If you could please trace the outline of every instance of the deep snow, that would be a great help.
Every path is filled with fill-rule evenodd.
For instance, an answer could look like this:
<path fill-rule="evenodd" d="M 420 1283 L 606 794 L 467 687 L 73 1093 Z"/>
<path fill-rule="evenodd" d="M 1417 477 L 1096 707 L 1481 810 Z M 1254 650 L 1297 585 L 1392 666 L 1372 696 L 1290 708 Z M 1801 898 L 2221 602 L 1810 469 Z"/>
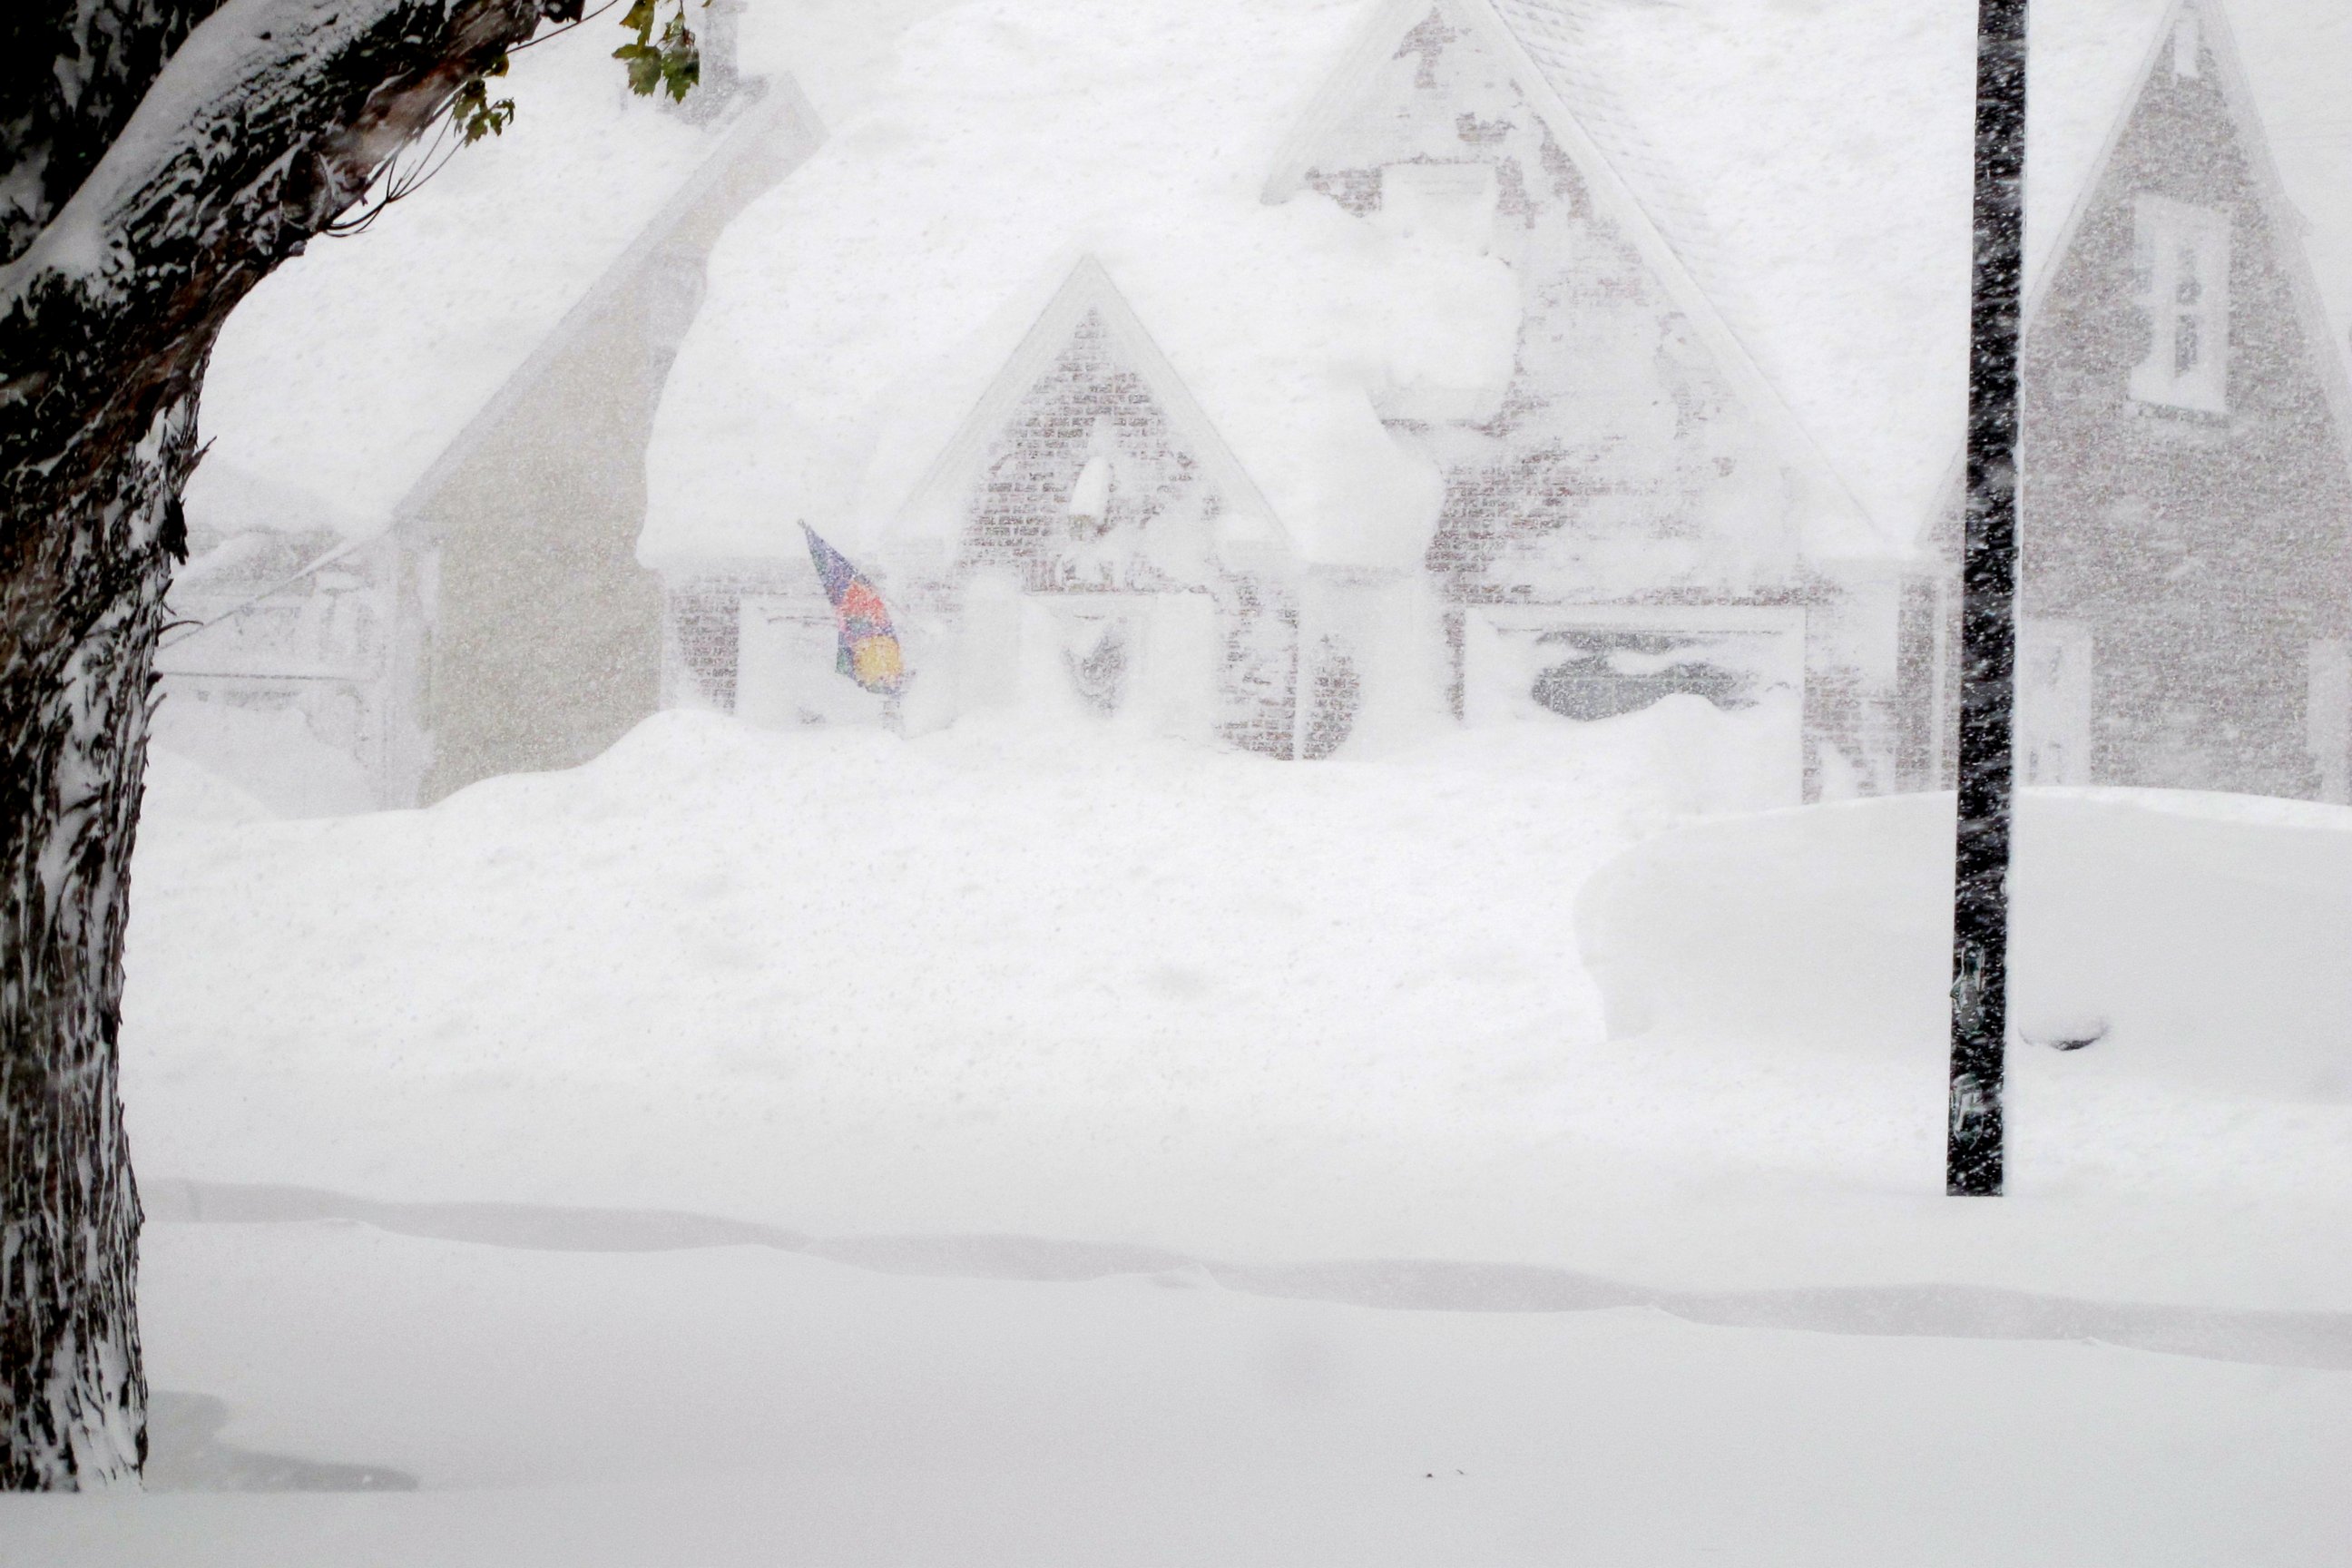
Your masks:
<path fill-rule="evenodd" d="M 1998 1205 L 1953 1205 L 1940 1195 L 1944 1075 L 1937 896 L 1943 802 L 1932 797 L 1730 818 L 1628 845 L 1675 824 L 1655 791 L 1694 698 L 1591 727 L 1507 723 L 1463 731 L 1376 762 L 1295 766 L 1097 731 L 1015 733 L 971 722 L 913 742 L 870 731 L 766 732 L 707 714 L 658 717 L 589 768 L 480 784 L 430 810 L 310 822 L 251 821 L 185 768 L 164 776 L 141 849 L 124 1036 L 126 1096 L 143 1168 L 153 1175 L 300 1184 L 383 1197 L 649 1205 L 758 1219 L 818 1234 L 1004 1233 L 1162 1246 L 1208 1258 L 1433 1257 L 1541 1263 L 1663 1286 L 1708 1289 L 1946 1280 L 2119 1300 L 2340 1310 L 2352 1303 L 2352 1110 L 2344 1090 L 2340 952 L 2352 943 L 2352 811 L 2208 798 L 2072 795 L 2030 803 L 2021 863 L 2021 1021 L 2106 1008 L 2115 1032 L 2090 1050 L 2016 1052 L 2014 1195 Z"/>

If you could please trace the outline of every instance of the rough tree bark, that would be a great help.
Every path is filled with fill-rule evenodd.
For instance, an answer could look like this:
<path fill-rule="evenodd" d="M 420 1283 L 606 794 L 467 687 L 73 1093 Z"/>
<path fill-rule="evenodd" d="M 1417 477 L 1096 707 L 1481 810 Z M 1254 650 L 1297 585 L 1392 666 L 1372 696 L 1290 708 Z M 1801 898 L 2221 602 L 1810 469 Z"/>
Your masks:
<path fill-rule="evenodd" d="M 228 312 L 257 281 L 356 203 L 386 161 L 444 112 L 454 95 L 545 20 L 576 17 L 581 0 L 16 0 L 0 29 L 0 1488 L 72 1489 L 135 1478 L 145 1454 L 145 1392 L 133 1300 L 140 1215 L 115 1082 L 121 952 L 156 643 L 172 563 L 184 550 L 178 500 L 194 462 L 197 392 L 212 345 Z"/>

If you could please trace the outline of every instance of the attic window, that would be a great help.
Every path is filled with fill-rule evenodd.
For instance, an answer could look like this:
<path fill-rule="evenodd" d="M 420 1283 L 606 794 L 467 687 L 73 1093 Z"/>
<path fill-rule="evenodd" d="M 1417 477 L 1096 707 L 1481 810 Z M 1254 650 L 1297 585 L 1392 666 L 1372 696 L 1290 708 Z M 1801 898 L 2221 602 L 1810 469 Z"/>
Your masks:
<path fill-rule="evenodd" d="M 2200 78 L 2200 38 L 2198 20 L 2193 13 L 2184 12 L 2177 20 L 2172 38 L 2172 73 L 2177 79 L 2193 80 Z"/>
<path fill-rule="evenodd" d="M 2135 299 L 2151 326 L 2148 356 L 2130 374 L 2129 393 L 2135 400 L 2154 405 L 2215 414 L 2226 413 L 2229 330 L 2230 218 L 2226 213 L 2144 195 L 2136 204 L 2134 266 Z"/>

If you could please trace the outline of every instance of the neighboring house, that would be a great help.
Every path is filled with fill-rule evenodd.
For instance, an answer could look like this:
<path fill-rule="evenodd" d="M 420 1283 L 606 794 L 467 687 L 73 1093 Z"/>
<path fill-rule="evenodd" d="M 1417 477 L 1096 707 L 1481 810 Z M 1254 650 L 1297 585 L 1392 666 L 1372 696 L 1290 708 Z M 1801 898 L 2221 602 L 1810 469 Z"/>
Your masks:
<path fill-rule="evenodd" d="M 395 694 L 415 685 L 419 650 L 415 616 L 404 615 L 402 551 L 388 535 L 352 542 L 311 515 L 302 502 L 249 482 L 237 486 L 236 511 L 244 518 L 273 520 L 228 532 L 192 526 L 192 555 L 175 574 L 160 659 L 163 697 L 152 726 L 155 742 L 186 752 L 281 808 L 328 812 L 366 811 L 384 803 L 383 782 L 412 771 L 413 735 Z"/>
<path fill-rule="evenodd" d="M 2136 784 L 2352 800 L 2352 412 L 2342 354 L 2302 245 L 2305 223 L 2284 186 L 2240 53 L 2215 0 L 2186 0 L 2150 42 L 2135 92 L 2066 224 L 2026 326 L 2019 765 L 2026 783 Z"/>
<path fill-rule="evenodd" d="M 1160 731 L 1288 755 L 1293 748 L 1291 689 L 1297 585 L 1288 545 L 1268 503 L 1097 261 L 1077 265 L 908 503 L 938 526 L 900 531 L 890 554 L 919 659 L 932 673 L 910 698 L 918 725 L 1019 700 L 1024 688 L 1078 712 L 1139 717 Z M 698 691 L 724 693 L 736 711 L 775 723 L 859 717 L 875 704 L 834 673 L 835 615 L 800 558 L 683 577 L 673 595 L 677 656 Z"/>
<path fill-rule="evenodd" d="M 731 232 L 733 291 L 687 347 L 696 367 L 664 416 L 646 551 L 670 581 L 672 696 L 773 722 L 889 720 L 919 729 L 982 707 L 1105 714 L 1297 758 L 1332 754 L 1437 716 L 1594 722 L 1677 698 L 1700 722 L 1675 763 L 1748 780 L 1745 805 L 1931 786 L 1948 776 L 1956 590 L 1950 526 L 1965 391 L 1973 6 L 1738 11 L 1555 0 L 1398 0 L 1370 9 L 1352 48 L 1297 43 L 1241 6 L 1171 11 L 1164 45 L 1190 100 L 1130 67 L 1071 4 L 1058 20 L 1067 61 L 984 63 L 985 35 L 944 35 L 936 75 L 912 77 L 896 122 L 860 126 Z M 2028 782 L 2120 783 L 2347 798 L 2352 535 L 2342 323 L 2313 282 L 2309 250 L 2347 237 L 2344 148 L 2283 176 L 2265 151 L 2261 100 L 2215 0 L 2053 0 L 2036 7 L 2029 235 L 2035 287 L 2027 338 L 2021 768 Z M 915 686 L 888 704 L 832 675 L 832 626 L 794 523 L 806 521 L 872 570 L 906 625 Z M 1299 289 L 1346 244 L 1353 263 L 1397 284 L 1374 305 L 1389 330 L 1332 348 L 1333 325 L 1310 308 L 1254 313 L 1253 293 Z M 1267 174 L 1257 227 L 1220 205 L 1206 168 L 1255 146 Z M 2265 81 L 2292 101 L 2297 49 L 2347 51 L 2324 22 L 2268 37 Z M 971 84 L 1021 72 L 1038 116 L 998 140 Z M 1235 392 L 1243 365 L 1323 402 L 1307 415 Z M 1384 444 L 1335 437 L 1350 399 Z M 849 344 L 799 395 L 770 389 Z M 2289 198 L 2296 179 L 2313 185 L 2315 237 Z M 1098 144 L 1130 161 L 1123 181 L 1089 162 Z M 953 232 L 965 243 L 932 258 L 921 236 Z"/>
<path fill-rule="evenodd" d="M 512 139 L 520 170 L 489 169 L 461 189 L 457 163 L 354 241 L 326 284 L 259 301 L 260 320 L 225 345 L 207 389 L 206 434 L 219 442 L 189 491 L 192 556 L 171 596 L 180 626 L 165 637 L 158 742 L 189 752 L 288 810 L 348 810 L 428 802 L 488 775 L 585 762 L 660 705 L 662 599 L 658 579 L 634 558 L 645 505 L 645 447 L 671 360 L 698 302 L 709 244 L 747 199 L 807 157 L 821 132 L 793 84 L 732 80 L 719 29 L 703 93 L 677 110 L 621 99 L 617 70 L 599 48 L 562 62 L 551 101 L 526 100 Z M 569 181 L 568 200 L 607 209 L 567 214 L 541 192 Z M 468 156 L 488 160 L 511 150 L 494 143 Z"/>
<path fill-rule="evenodd" d="M 1445 477 L 1444 505 L 1422 563 L 1443 608 L 1444 667 L 1454 713 L 1473 719 L 1532 701 L 1571 722 L 1608 719 L 1685 693 L 1728 713 L 1755 710 L 1783 783 L 1769 800 L 1832 788 L 1893 788 L 1898 752 L 1893 638 L 1903 547 L 1880 534 L 1757 364 L 1687 261 L 1708 245 L 1705 217 L 1654 168 L 1647 201 L 1623 173 L 1642 166 L 1606 85 L 1575 47 L 1580 6 L 1456 0 L 1399 0 L 1382 10 L 1291 138 L 1265 194 L 1274 202 L 1310 188 L 1377 226 L 1447 229 L 1508 263 L 1520 289 L 1519 320 L 1508 380 L 1465 398 L 1453 388 L 1396 387 L 1376 404 L 1397 439 L 1425 453 Z M 1318 656 L 1354 662 L 1390 620 L 1375 614 L 1302 658 L 1302 680 L 1322 673 Z"/>

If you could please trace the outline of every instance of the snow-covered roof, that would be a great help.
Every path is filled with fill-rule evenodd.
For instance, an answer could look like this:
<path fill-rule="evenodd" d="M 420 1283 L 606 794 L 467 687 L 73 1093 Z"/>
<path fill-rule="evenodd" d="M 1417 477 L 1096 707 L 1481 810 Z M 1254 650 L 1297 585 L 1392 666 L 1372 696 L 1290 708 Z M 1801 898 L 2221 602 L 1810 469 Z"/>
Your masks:
<path fill-rule="evenodd" d="M 1089 255 L 1079 262 L 903 507 L 900 522 L 911 532 L 946 542 L 956 540 L 971 488 L 982 481 L 991 448 L 1024 396 L 1066 352 L 1089 321 L 1101 332 L 1115 361 L 1137 377 L 1168 419 L 1171 442 L 1200 467 L 1225 502 L 1219 532 L 1223 541 L 1251 547 L 1286 543 L 1283 528 L 1255 484 L 1098 260 Z M 1070 509 L 1102 514 L 1113 470 L 1107 458 L 1090 462 L 1072 489 Z M 1416 500 L 1415 513 L 1440 500 L 1433 487 Z M 1080 499 L 1091 481 L 1097 498 L 1089 508 Z M 1378 513 L 1381 500 L 1368 495 L 1362 501 Z"/>
<path fill-rule="evenodd" d="M 712 253 L 709 295 L 667 385 L 649 459 L 650 509 L 640 556 L 654 564 L 796 551 L 803 517 L 845 549 L 871 548 L 898 529 L 912 494 L 1083 257 L 1095 257 L 1307 558 L 1359 565 L 1416 560 L 1443 499 L 1435 469 L 1381 425 L 1372 400 L 1392 384 L 1498 385 L 1509 367 L 1519 302 L 1505 266 L 1452 240 L 1401 236 L 1359 223 L 1320 195 L 1267 206 L 1260 189 L 1278 145 L 1364 11 L 1352 0 L 983 0 L 919 23 L 902 37 L 895 77 L 811 162 L 746 209 Z"/>
<path fill-rule="evenodd" d="M 894 518 L 1082 256 L 1097 257 L 1306 554 L 1366 562 L 1401 556 L 1423 521 L 1431 474 L 1379 426 L 1370 400 L 1392 382 L 1487 383 L 1516 310 L 1500 263 L 1352 222 L 1311 193 L 1267 207 L 1257 199 L 1283 144 L 1382 0 L 803 0 L 743 16 L 747 68 L 799 67 L 839 137 L 731 226 L 658 422 L 644 555 L 651 562 L 791 550 L 803 515 L 852 546 Z M 1886 534 L 1907 538 L 1935 503 L 1958 447 L 1965 350 L 1973 1 L 1459 0 L 1492 10 L 1661 236 L 1808 440 Z M 504 138 L 470 150 L 357 240 L 322 240 L 265 283 L 232 319 L 215 356 L 203 416 L 212 452 L 190 488 L 198 521 L 375 532 L 605 275 L 713 162 L 739 118 L 703 125 L 625 94 L 603 27 L 588 27 L 523 56 L 510 82 L 521 112 Z M 2238 0 L 2227 17 L 2338 350 L 2352 321 L 2352 10 L 2329 0 Z M 2178 0 L 2036 0 L 2029 239 L 2039 273 L 2076 206 Z"/>
<path fill-rule="evenodd" d="M 594 25 L 555 37 L 520 55 L 502 88 L 518 108 L 505 134 L 458 153 L 436 175 L 354 237 L 322 237 L 264 281 L 230 317 L 204 385 L 201 430 L 213 447 L 189 485 L 192 518 L 219 528 L 329 526 L 355 538 L 381 531 L 470 423 L 553 337 L 563 320 L 753 119 L 778 100 L 740 96 L 734 110 L 702 123 L 628 93 L 608 27 Z"/>

